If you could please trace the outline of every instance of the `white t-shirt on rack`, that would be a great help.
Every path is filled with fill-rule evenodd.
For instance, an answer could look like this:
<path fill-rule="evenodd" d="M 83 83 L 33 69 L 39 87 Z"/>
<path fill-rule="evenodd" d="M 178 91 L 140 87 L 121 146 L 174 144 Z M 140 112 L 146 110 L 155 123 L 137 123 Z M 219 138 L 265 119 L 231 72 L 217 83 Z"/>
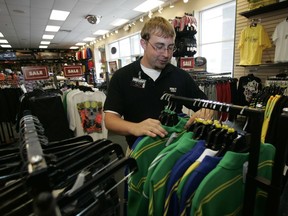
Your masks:
<path fill-rule="evenodd" d="M 105 138 L 106 140 L 108 135 L 108 131 L 105 126 L 104 121 L 104 115 L 103 108 L 106 96 L 103 92 L 97 90 L 93 92 L 89 91 L 84 92 L 82 91 L 76 91 L 72 90 L 74 91 L 68 93 L 67 98 L 67 115 L 69 123 L 69 127 L 74 133 L 76 137 L 88 134 L 92 137 L 94 141 Z"/>
<path fill-rule="evenodd" d="M 285 19 L 277 25 L 273 33 L 272 38 L 273 41 L 276 47 L 275 49 L 275 53 L 274 62 L 288 62 L 288 20 Z"/>

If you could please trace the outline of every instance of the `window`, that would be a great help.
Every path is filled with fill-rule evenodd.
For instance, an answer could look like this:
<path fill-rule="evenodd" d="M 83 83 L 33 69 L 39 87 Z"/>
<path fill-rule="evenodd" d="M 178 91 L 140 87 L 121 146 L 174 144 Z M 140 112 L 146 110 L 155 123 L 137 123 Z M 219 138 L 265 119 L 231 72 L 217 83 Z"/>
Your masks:
<path fill-rule="evenodd" d="M 120 58 L 122 57 L 126 57 L 131 56 L 130 38 L 126 38 L 124 39 L 119 41 L 120 57 Z"/>
<path fill-rule="evenodd" d="M 199 16 L 200 23 L 199 28 L 199 34 L 198 51 L 197 55 L 207 58 L 207 71 L 213 73 L 221 73 L 232 72 L 233 66 L 234 41 L 235 19 L 236 1 L 232 1 L 206 10 L 200 11 Z"/>
<path fill-rule="evenodd" d="M 132 48 L 131 54 L 134 55 L 140 55 L 141 53 L 140 38 L 140 34 L 137 34 L 135 35 L 130 38 L 131 42 L 131 50 Z"/>
<path fill-rule="evenodd" d="M 121 39 L 112 43 L 108 45 L 109 51 L 112 47 L 116 47 L 118 51 L 117 53 L 113 54 L 109 53 L 109 61 L 116 60 L 121 60 L 121 65 L 122 67 L 136 60 L 136 57 L 140 56 L 143 54 L 143 50 L 140 44 L 140 33 L 136 33 L 138 34 L 135 34 L 126 38 Z"/>

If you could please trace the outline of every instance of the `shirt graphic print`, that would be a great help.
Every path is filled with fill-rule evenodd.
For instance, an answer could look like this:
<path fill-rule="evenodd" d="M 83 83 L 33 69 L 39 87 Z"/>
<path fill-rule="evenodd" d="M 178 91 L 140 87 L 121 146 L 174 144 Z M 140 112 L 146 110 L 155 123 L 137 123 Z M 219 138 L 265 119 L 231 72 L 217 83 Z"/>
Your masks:
<path fill-rule="evenodd" d="M 84 132 L 89 133 L 87 134 L 94 133 L 94 132 L 101 133 L 102 131 L 102 127 L 103 107 L 103 103 L 98 101 L 84 101 L 86 102 L 77 103 L 77 110 L 78 110 Z"/>

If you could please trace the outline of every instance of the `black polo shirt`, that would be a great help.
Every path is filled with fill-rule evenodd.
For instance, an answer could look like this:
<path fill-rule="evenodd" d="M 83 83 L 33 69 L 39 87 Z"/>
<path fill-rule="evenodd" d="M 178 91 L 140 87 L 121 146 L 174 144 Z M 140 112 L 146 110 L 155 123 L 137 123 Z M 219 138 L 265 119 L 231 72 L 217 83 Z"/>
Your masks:
<path fill-rule="evenodd" d="M 171 93 L 175 95 L 191 98 L 198 98 L 207 99 L 205 93 L 200 90 L 198 86 L 189 74 L 185 71 L 169 63 L 162 71 L 159 77 L 155 81 L 142 71 L 140 64 L 140 59 L 120 69 L 114 73 L 110 81 L 106 100 L 104 106 L 104 111 L 108 111 L 108 110 L 116 112 L 123 116 L 125 120 L 133 122 L 140 122 L 148 118 L 152 118 L 157 119 L 167 103 L 168 102 L 160 99 L 164 93 Z M 182 112 L 182 104 L 177 104 L 175 112 L 180 113 Z M 126 137 L 130 147 L 133 143 L 135 138 Z M 135 86 L 135 80 L 139 80 L 146 83 L 143 85 Z M 196 110 L 191 103 L 186 103 L 185 106 L 196 111 Z"/>

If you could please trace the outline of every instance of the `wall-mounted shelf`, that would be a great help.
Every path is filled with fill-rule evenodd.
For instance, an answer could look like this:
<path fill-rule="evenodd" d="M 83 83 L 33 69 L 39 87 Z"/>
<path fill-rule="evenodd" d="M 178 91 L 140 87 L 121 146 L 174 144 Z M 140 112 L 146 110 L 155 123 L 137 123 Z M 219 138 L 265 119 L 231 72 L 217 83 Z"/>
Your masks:
<path fill-rule="evenodd" d="M 284 68 L 288 67 L 288 62 L 284 62 L 282 63 L 270 63 L 255 65 L 237 65 L 235 66 L 244 67 L 254 67 L 269 68 Z"/>
<path fill-rule="evenodd" d="M 288 8 L 288 1 L 286 0 L 287 1 L 279 2 L 272 4 L 248 11 L 247 11 L 240 13 L 239 14 L 247 18 L 251 18 L 250 17 L 265 13 L 279 10 L 283 9 Z"/>

